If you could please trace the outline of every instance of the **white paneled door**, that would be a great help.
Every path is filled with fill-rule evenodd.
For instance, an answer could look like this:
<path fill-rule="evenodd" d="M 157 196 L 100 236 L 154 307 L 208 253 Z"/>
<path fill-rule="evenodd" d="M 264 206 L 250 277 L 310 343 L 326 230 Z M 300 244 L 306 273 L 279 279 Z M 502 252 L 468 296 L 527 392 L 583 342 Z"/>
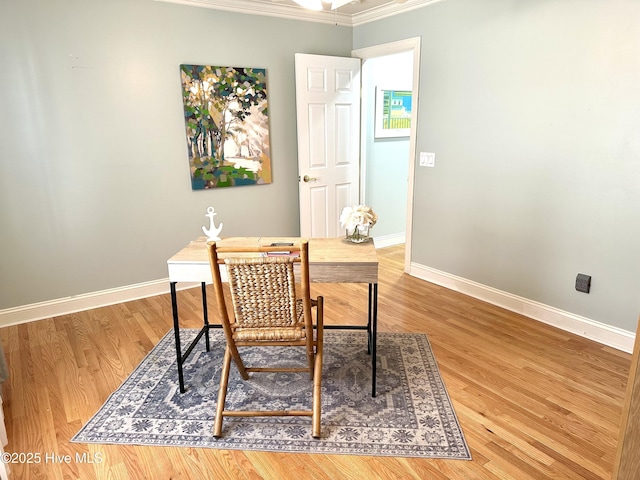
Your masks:
<path fill-rule="evenodd" d="M 301 237 L 336 237 L 344 234 L 339 223 L 340 213 L 345 206 L 358 203 L 360 172 L 359 168 L 360 134 L 360 59 L 306 54 L 295 54 L 299 184 L 300 220 Z"/>

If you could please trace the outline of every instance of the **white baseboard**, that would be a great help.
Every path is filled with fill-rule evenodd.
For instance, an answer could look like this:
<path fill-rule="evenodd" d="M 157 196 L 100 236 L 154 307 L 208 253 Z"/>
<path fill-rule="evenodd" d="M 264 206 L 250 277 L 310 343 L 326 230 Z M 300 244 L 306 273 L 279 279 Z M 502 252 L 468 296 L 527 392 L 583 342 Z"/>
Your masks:
<path fill-rule="evenodd" d="M 422 265 L 412 263 L 409 273 L 413 276 L 467 295 L 556 327 L 563 330 L 628 353 L 632 353 L 635 339 L 635 333 L 617 328 L 537 302 L 515 295 Z"/>
<path fill-rule="evenodd" d="M 48 301 L 22 306 L 0 310 L 0 327 L 29 322 L 90 309 L 106 306 L 152 296 L 169 293 L 169 280 L 167 278 L 158 280 L 121 287 Z M 192 288 L 196 284 L 180 283 L 178 289 Z"/>
<path fill-rule="evenodd" d="M 382 248 L 406 243 L 406 237 L 405 233 L 395 234 L 387 235 L 383 236 L 373 237 L 375 248 Z"/>
<path fill-rule="evenodd" d="M 633 352 L 635 333 L 614 327 L 484 285 L 412 262 L 409 273 L 416 277 L 490 303 L 561 329 L 629 353 Z M 0 310 L 0 327 L 29 322 L 162 294 L 169 293 L 169 279 L 158 280 L 111 289 L 33 304 Z M 404 234 L 373 238 L 377 248 L 404 243 Z M 177 285 L 180 290 L 194 287 L 199 284 L 182 282 Z"/>

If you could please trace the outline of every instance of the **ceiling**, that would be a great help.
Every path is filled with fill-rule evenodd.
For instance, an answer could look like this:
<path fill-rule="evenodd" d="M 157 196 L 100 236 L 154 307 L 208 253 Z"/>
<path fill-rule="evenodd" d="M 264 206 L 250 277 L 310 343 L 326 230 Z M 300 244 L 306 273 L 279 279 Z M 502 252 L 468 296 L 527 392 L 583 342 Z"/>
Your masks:
<path fill-rule="evenodd" d="M 324 11 L 314 11 L 305 9 L 292 0 L 155 0 L 158 1 L 207 8 L 232 11 L 250 14 L 273 16 L 349 26 L 354 26 L 376 20 L 421 7 L 428 4 L 443 0 L 355 0 L 333 11 L 330 9 L 331 1 L 324 2 Z"/>

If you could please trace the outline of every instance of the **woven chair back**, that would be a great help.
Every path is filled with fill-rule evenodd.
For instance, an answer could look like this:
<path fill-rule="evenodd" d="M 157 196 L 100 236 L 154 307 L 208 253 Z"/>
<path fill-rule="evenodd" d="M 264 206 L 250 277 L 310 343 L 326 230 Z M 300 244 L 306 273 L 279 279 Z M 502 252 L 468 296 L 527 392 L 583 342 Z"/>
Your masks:
<path fill-rule="evenodd" d="M 225 259 L 228 275 L 235 320 L 237 328 L 285 328 L 298 327 L 303 328 L 301 305 L 296 299 L 296 283 L 293 266 L 296 258 L 284 257 L 264 257 L 262 258 L 237 258 Z"/>

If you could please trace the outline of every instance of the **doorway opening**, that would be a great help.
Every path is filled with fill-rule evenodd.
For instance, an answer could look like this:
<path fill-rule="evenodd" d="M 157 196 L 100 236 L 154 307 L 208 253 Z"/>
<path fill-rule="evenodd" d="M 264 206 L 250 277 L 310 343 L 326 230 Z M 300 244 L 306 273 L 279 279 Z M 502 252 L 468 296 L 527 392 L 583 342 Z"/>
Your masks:
<path fill-rule="evenodd" d="M 420 37 L 354 50 L 352 56 L 362 59 L 362 112 L 361 135 L 361 201 L 370 204 L 374 202 L 380 205 L 384 210 L 376 213 L 390 219 L 376 246 L 386 246 L 405 242 L 405 254 L 404 271 L 409 272 L 411 260 L 411 239 L 416 149 L 416 133 L 419 81 Z M 409 137 L 385 138 L 375 138 L 376 89 L 387 87 L 397 90 L 411 90 L 411 112 Z M 398 219 L 403 220 L 405 225 L 398 224 Z M 399 214 L 399 209 L 403 209 L 403 215 Z M 404 225 L 404 234 L 400 231 Z"/>

